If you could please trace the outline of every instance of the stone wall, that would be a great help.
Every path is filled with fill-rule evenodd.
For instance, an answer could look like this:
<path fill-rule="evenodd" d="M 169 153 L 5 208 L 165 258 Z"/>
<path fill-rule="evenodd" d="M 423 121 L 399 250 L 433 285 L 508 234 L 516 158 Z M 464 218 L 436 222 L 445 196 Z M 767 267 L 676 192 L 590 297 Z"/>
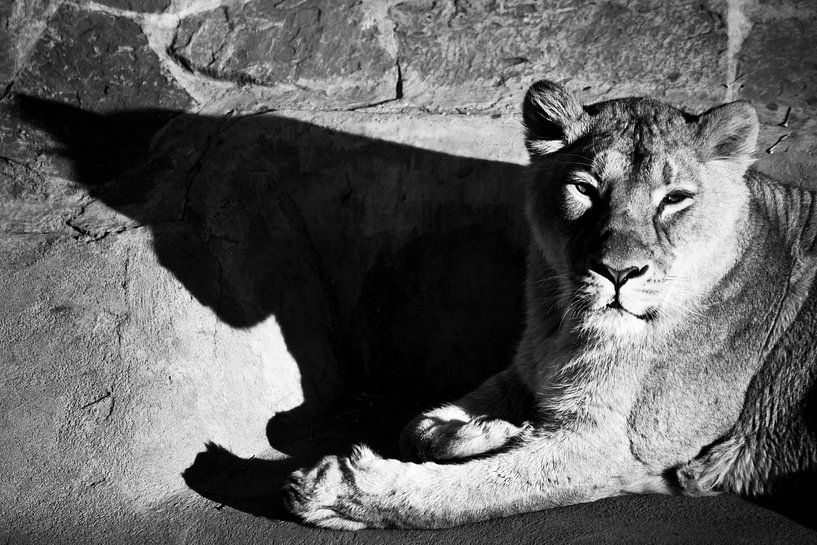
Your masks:
<path fill-rule="evenodd" d="M 242 456 L 280 456 L 268 424 L 296 409 L 311 415 L 346 391 L 381 398 L 431 401 L 460 393 L 509 363 L 522 321 L 521 287 L 526 239 L 520 190 L 525 160 L 517 108 L 528 85 L 541 77 L 562 81 L 587 102 L 629 95 L 651 95 L 695 112 L 738 97 L 753 101 L 763 121 L 759 158 L 762 167 L 803 185 L 817 145 L 817 7 L 807 0 L 429 1 L 104 0 L 85 1 L 11 0 L 0 5 L 0 380 L 0 521 L 17 521 L 9 529 L 12 540 L 36 540 L 95 517 L 103 521 L 84 540 L 103 542 L 124 512 L 135 520 L 187 490 L 179 475 L 209 439 Z M 183 522 L 166 534 L 177 540 Z"/>

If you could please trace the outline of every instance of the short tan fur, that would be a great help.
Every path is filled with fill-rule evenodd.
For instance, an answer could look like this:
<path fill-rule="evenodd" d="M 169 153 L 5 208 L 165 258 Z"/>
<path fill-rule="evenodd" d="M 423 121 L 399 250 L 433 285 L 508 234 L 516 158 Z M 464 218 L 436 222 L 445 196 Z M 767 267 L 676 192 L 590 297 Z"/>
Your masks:
<path fill-rule="evenodd" d="M 532 236 L 528 256 L 526 328 L 513 364 L 462 399 L 418 416 L 403 430 L 401 447 L 418 464 L 385 459 L 360 446 L 350 458 L 326 457 L 314 467 L 293 473 L 284 489 L 288 508 L 308 523 L 334 528 L 396 527 L 437 528 L 629 493 L 711 494 L 724 491 L 755 496 L 785 494 L 817 473 L 817 393 L 817 294 L 815 288 L 817 222 L 813 193 L 780 185 L 751 167 L 759 126 L 754 110 L 744 102 L 729 103 L 695 117 L 650 98 L 620 99 L 582 107 L 561 85 L 542 80 L 531 87 L 523 104 L 526 144 L 532 158 L 525 203 Z"/>

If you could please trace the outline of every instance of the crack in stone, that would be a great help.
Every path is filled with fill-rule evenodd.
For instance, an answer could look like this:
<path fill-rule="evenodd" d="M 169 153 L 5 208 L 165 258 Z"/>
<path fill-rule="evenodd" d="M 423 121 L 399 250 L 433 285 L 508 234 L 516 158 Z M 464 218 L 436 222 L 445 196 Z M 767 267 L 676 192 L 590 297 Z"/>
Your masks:
<path fill-rule="evenodd" d="M 218 131 L 207 136 L 205 143 L 204 148 L 195 161 L 188 172 L 185 193 L 182 203 L 182 208 L 178 219 L 183 222 L 188 218 L 189 203 L 191 192 L 195 178 L 199 173 L 201 171 L 202 165 L 210 149 L 212 140 L 218 133 Z"/>
<path fill-rule="evenodd" d="M 111 229 L 103 229 L 101 235 L 95 235 L 79 226 L 70 224 L 66 221 L 65 225 L 71 228 L 73 232 L 72 237 L 76 240 L 80 240 L 87 243 L 96 242 L 108 237 L 142 229 L 146 226 L 142 225 L 128 226 L 121 226 Z M 0 229 L 0 233 L 7 235 L 58 235 L 66 233 L 62 230 L 15 229 Z"/>
<path fill-rule="evenodd" d="M 0 155 L 0 159 L 7 163 L 9 165 L 15 165 L 19 167 L 24 169 L 26 172 L 39 174 L 39 172 L 32 168 L 29 164 L 4 155 Z"/>
<path fill-rule="evenodd" d="M 82 232 L 81 228 L 73 226 L 73 222 L 76 221 L 85 211 L 86 207 L 94 201 L 93 199 L 79 206 L 79 210 L 73 216 L 66 219 L 65 224 L 74 229 L 78 231 Z"/>
<path fill-rule="evenodd" d="M 106 237 L 108 233 L 104 232 L 100 235 L 95 235 L 83 228 L 79 226 L 72 224 L 69 220 L 65 223 L 78 234 L 74 237 L 78 239 L 81 237 L 86 241 L 93 241 L 95 242 L 101 240 Z"/>
<path fill-rule="evenodd" d="M 106 393 L 90 402 L 80 407 L 81 411 L 82 410 L 86 409 L 103 401 L 111 397 L 111 393 L 112 392 L 108 391 Z M 108 417 L 110 415 L 110 411 L 109 413 Z"/>
<path fill-rule="evenodd" d="M 403 98 L 403 84 L 402 71 L 398 60 L 395 64 L 397 72 L 397 78 L 395 86 L 395 95 L 394 97 L 371 103 L 366 103 L 361 105 L 351 106 L 344 108 L 338 111 L 355 111 L 363 109 L 371 108 L 394 102 L 399 101 Z M 311 111 L 325 111 L 323 110 L 308 110 Z"/>
<path fill-rule="evenodd" d="M 90 200 L 78 206 L 78 211 L 72 216 L 66 219 L 65 224 L 82 234 L 88 236 L 93 236 L 80 227 L 74 225 L 74 222 L 78 220 L 85 212 L 86 208 L 97 200 L 95 199 L 90 199 Z"/>
<path fill-rule="evenodd" d="M 232 88 L 250 85 L 263 88 L 274 89 L 278 86 L 264 83 L 245 72 L 238 72 L 234 75 L 232 74 L 228 75 L 220 74 L 212 65 L 215 61 L 215 57 L 207 66 L 201 67 L 195 67 L 192 62 L 181 54 L 174 52 L 169 45 L 165 51 L 166 58 L 173 61 L 189 75 L 200 79 L 200 83 L 218 84 L 227 85 Z M 226 41 L 221 46 L 218 51 L 213 53 L 214 56 L 226 46 Z"/>
<path fill-rule="evenodd" d="M 203 163 L 210 151 L 213 139 L 229 130 L 241 117 L 237 116 L 231 123 L 225 123 L 224 127 L 218 128 L 212 133 L 207 136 L 204 148 L 197 158 L 189 170 L 186 184 L 185 193 L 179 218 L 180 221 L 184 221 L 188 218 L 189 202 L 194 180 L 201 170 Z M 233 112 L 231 111 L 223 115 L 222 122 L 233 118 Z"/>
<path fill-rule="evenodd" d="M 398 54 L 399 45 L 396 37 L 397 23 L 389 17 L 389 10 L 393 5 L 397 4 L 400 0 L 364 0 L 363 5 L 363 15 L 362 26 L 375 26 L 378 31 L 380 44 L 387 53 L 396 58 Z"/>
<path fill-rule="evenodd" d="M 403 79 L 402 70 L 400 65 L 399 58 L 395 63 L 397 71 L 397 80 L 395 88 L 395 99 L 399 100 L 403 98 Z"/>
<path fill-rule="evenodd" d="M 218 58 L 227 46 L 229 39 L 234 31 L 235 26 L 230 16 L 228 8 L 225 5 L 222 9 L 223 16 L 228 27 L 228 31 L 219 47 L 214 51 L 211 52 L 211 59 L 207 66 L 208 70 L 217 62 Z M 191 41 L 193 35 L 191 33 Z"/>
<path fill-rule="evenodd" d="M 222 306 L 223 292 L 224 273 L 223 266 L 216 252 L 211 249 L 211 252 L 215 259 L 218 269 L 218 276 L 217 280 L 218 290 L 216 300 L 213 309 L 215 319 L 213 327 L 212 341 L 213 357 L 215 360 L 217 351 L 217 342 L 218 328 L 220 321 L 218 317 Z"/>
<path fill-rule="evenodd" d="M 194 67 L 190 60 L 183 56 L 173 51 L 169 47 L 164 51 L 168 59 L 173 61 L 180 67 L 185 71 L 191 75 L 195 76 L 201 74 L 201 71 L 197 71 Z"/>
<path fill-rule="evenodd" d="M 2 94 L 0 94 L 0 101 L 4 100 L 5 99 L 11 94 L 12 88 L 14 84 L 14 79 L 12 79 L 4 88 L 2 92 Z"/>
<path fill-rule="evenodd" d="M 129 281 L 130 269 L 130 246 L 125 246 L 125 258 L 123 268 L 123 279 L 121 284 L 123 292 L 123 298 L 126 309 L 124 316 L 117 321 L 116 331 L 117 337 L 117 348 L 120 361 L 124 363 L 125 361 L 123 345 L 123 339 L 122 328 L 128 323 L 130 316 L 129 291 L 130 285 Z"/>
<path fill-rule="evenodd" d="M 73 238 L 86 243 L 97 242 L 111 235 L 118 234 L 143 228 L 145 225 L 135 225 L 131 226 L 123 225 L 119 225 L 113 228 L 103 228 L 91 231 L 75 223 L 84 214 L 87 207 L 97 200 L 92 198 L 91 200 L 81 205 L 77 213 L 65 220 L 65 225 L 71 228 L 74 232 Z"/>

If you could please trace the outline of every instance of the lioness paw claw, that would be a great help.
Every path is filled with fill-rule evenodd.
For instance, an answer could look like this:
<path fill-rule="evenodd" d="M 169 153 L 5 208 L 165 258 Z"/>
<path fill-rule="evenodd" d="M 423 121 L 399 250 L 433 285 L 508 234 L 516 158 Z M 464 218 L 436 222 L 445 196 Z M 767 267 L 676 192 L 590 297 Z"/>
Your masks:
<path fill-rule="evenodd" d="M 401 449 L 407 457 L 422 461 L 441 461 L 480 455 L 505 446 L 512 440 L 528 436 L 534 428 L 528 421 L 518 426 L 504 420 L 491 418 L 486 416 L 478 416 L 467 421 L 454 420 L 441 422 L 433 418 L 422 419 L 407 428 L 401 437 Z"/>
<path fill-rule="evenodd" d="M 366 447 L 361 445 L 355 447 L 350 458 L 342 458 L 335 456 L 326 456 L 311 468 L 298 470 L 292 473 L 285 483 L 282 490 L 284 505 L 288 511 L 310 524 L 333 529 L 356 530 L 369 526 L 361 520 L 360 502 L 349 501 L 361 492 L 357 488 L 355 474 L 365 465 L 379 457 Z"/>

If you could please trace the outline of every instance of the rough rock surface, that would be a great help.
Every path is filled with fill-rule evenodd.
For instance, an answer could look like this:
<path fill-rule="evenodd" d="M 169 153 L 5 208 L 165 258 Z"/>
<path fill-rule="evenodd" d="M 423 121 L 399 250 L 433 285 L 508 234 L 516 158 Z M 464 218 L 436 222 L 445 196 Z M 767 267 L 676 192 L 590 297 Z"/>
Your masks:
<path fill-rule="evenodd" d="M 520 186 L 525 160 L 517 109 L 526 86 L 541 76 L 560 80 L 589 101 L 643 93 L 697 111 L 724 100 L 749 99 L 763 119 L 759 164 L 795 183 L 816 187 L 811 167 L 817 148 L 817 13 L 811 2 L 790 0 L 555 2 L 410 1 L 112 0 L 71 2 L 14 0 L 0 5 L 0 416 L 0 541 L 11 543 L 222 542 L 329 543 L 353 538 L 288 522 L 279 505 L 279 482 L 293 467 L 362 439 L 392 455 L 398 428 L 420 407 L 460 393 L 508 363 L 521 330 L 525 235 Z M 636 498 L 622 498 L 440 532 L 367 532 L 354 538 L 362 541 L 453 542 L 586 542 L 813 542 L 816 534 L 780 515 L 735 498 Z"/>
<path fill-rule="evenodd" d="M 192 70 L 225 80 L 269 86 L 286 86 L 297 97 L 304 93 L 324 95 L 328 101 L 353 106 L 369 105 L 395 99 L 399 74 L 393 51 L 389 51 L 388 37 L 371 17 L 366 17 L 360 2 L 350 1 L 269 2 L 257 0 L 235 6 L 228 4 L 209 11 L 185 17 L 181 22 L 170 49 L 176 59 Z"/>
<path fill-rule="evenodd" d="M 757 109 L 762 121 L 776 129 L 774 141 L 766 143 L 765 151 L 782 135 L 788 135 L 777 151 L 781 159 L 784 154 L 789 154 L 789 161 L 806 161 L 817 153 L 817 142 L 814 137 L 817 132 L 817 59 L 813 54 L 817 49 L 817 10 L 813 4 L 806 2 L 793 3 L 763 2 L 752 11 L 752 27 L 745 39 L 737 59 L 736 85 L 741 85 L 738 96 L 751 101 Z M 780 126 L 785 120 L 787 127 Z"/>
<path fill-rule="evenodd" d="M 556 2 L 437 2 L 429 0 L 411 0 L 394 5 L 388 13 L 394 22 L 403 77 L 403 92 L 409 102 L 432 109 L 516 110 L 518 99 L 529 85 L 543 74 L 553 79 L 567 82 L 573 90 L 585 90 L 592 99 L 610 94 L 649 95 L 666 98 L 684 106 L 698 108 L 720 98 L 725 58 L 720 54 L 727 46 L 727 31 L 722 10 L 714 3 L 694 1 L 660 2 L 651 1 L 607 2 L 560 1 Z"/>
<path fill-rule="evenodd" d="M 31 53 L 27 63 L 16 76 L 14 87 L 15 92 L 46 98 L 98 112 L 108 112 L 137 108 L 182 109 L 189 105 L 189 97 L 161 71 L 159 60 L 148 44 L 137 23 L 126 18 L 113 16 L 100 12 L 90 12 L 65 4 L 52 15 L 44 32 Z"/>

